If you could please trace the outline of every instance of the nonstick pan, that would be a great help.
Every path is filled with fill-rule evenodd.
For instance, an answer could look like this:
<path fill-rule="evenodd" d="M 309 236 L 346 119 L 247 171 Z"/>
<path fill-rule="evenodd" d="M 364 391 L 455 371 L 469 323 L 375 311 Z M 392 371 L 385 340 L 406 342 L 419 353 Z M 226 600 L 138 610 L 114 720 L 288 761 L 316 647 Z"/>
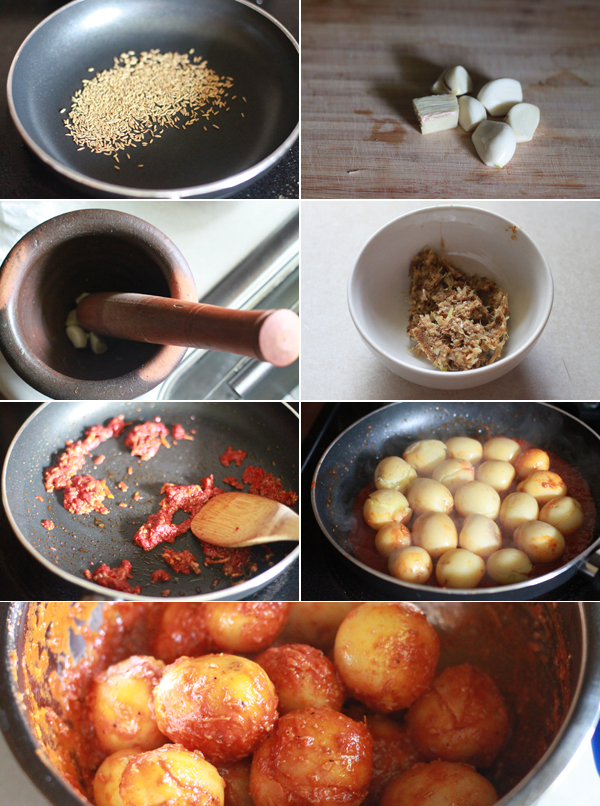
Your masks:
<path fill-rule="evenodd" d="M 299 105 L 299 47 L 293 38 L 272 16 L 244 0 L 75 0 L 47 18 L 31 32 L 15 56 L 8 78 L 8 98 L 11 115 L 25 142 L 43 161 L 70 180 L 106 194 L 142 197 L 226 196 L 247 185 L 274 165 L 298 137 Z M 113 67 L 114 58 L 127 51 L 138 53 L 151 50 L 200 54 L 219 75 L 234 78 L 229 111 L 218 114 L 219 129 L 197 123 L 184 130 L 170 128 L 149 146 L 129 149 L 131 160 L 122 152 L 118 168 L 112 157 L 78 149 L 63 123 L 74 92 L 97 73 Z"/>
<path fill-rule="evenodd" d="M 383 598 L 435 600 L 444 599 L 481 600 L 530 599 L 544 594 L 565 582 L 579 569 L 589 554 L 600 546 L 600 437 L 579 420 L 547 403 L 485 403 L 393 403 L 364 417 L 341 434 L 321 457 L 314 475 L 311 494 L 314 512 L 321 529 L 332 544 L 359 575 L 366 575 L 371 583 L 376 582 Z M 348 541 L 352 506 L 356 496 L 372 478 L 378 462 L 387 455 L 400 455 L 411 442 L 426 438 L 446 439 L 463 434 L 475 437 L 499 435 L 526 439 L 534 445 L 554 452 L 578 470 L 589 486 L 596 505 L 596 520 L 592 544 L 579 556 L 557 569 L 519 584 L 464 590 L 453 590 L 404 582 L 371 568 L 356 558 Z"/>
<path fill-rule="evenodd" d="M 103 598 L 136 599 L 140 597 L 113 591 L 84 579 L 84 569 L 95 570 L 101 562 L 116 568 L 125 558 L 132 562 L 133 576 L 129 583 L 142 586 L 142 597 L 160 598 L 163 590 L 171 590 L 170 598 L 191 597 L 207 600 L 245 599 L 275 578 L 297 558 L 300 549 L 284 543 L 253 547 L 251 559 L 258 569 L 242 581 L 223 576 L 222 565 L 203 566 L 204 557 L 198 541 L 190 531 L 170 544 L 161 544 L 147 552 L 132 543 L 132 536 L 163 499 L 159 492 L 164 483 L 194 484 L 212 473 L 217 486 L 232 489 L 221 481 L 229 475 L 240 480 L 245 466 L 256 465 L 281 478 L 285 489 L 298 491 L 298 416 L 287 404 L 236 402 L 123 403 L 113 402 L 55 402 L 44 404 L 22 425 L 7 453 L 2 476 L 2 498 L 11 526 L 28 551 L 51 571 Z M 159 416 L 168 427 L 180 422 L 186 430 L 195 429 L 194 441 L 182 440 L 169 449 L 162 447 L 153 459 L 141 462 L 124 446 L 124 436 L 109 439 L 93 451 L 92 456 L 106 455 L 104 463 L 95 467 L 89 458 L 80 473 L 106 479 L 115 499 L 105 499 L 109 514 L 73 515 L 62 507 L 63 491 L 45 492 L 42 473 L 64 449 L 65 440 L 83 438 L 85 428 L 124 413 L 126 422 L 139 423 Z M 175 574 L 160 557 L 165 547 L 191 551 L 202 566 L 200 576 Z M 249 453 L 241 467 L 222 467 L 219 457 L 229 446 Z M 151 583 L 151 572 L 162 567 L 173 576 L 169 582 Z M 52 520 L 56 527 L 50 532 L 40 524 L 44 519 Z M 116 485 L 123 480 L 129 487 L 122 493 Z M 180 523 L 186 516 L 178 512 L 173 521 Z M 132 500 L 136 491 L 142 495 L 139 501 Z M 128 508 L 119 508 L 119 502 L 128 503 Z"/>

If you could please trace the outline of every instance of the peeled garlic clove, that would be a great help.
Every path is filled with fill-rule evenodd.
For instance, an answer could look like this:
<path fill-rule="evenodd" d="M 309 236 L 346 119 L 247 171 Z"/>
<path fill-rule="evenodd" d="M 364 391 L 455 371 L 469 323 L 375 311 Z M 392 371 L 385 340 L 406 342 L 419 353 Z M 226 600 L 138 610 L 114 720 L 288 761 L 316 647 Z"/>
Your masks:
<path fill-rule="evenodd" d="M 90 292 L 83 292 L 83 293 L 79 295 L 76 299 L 76 304 L 78 304 L 86 297 L 90 295 Z"/>
<path fill-rule="evenodd" d="M 433 94 L 451 94 L 456 96 L 465 94 L 471 91 L 473 87 L 472 79 L 464 67 L 459 65 L 446 68 L 439 78 L 432 87 Z"/>
<path fill-rule="evenodd" d="M 459 124 L 466 132 L 471 132 L 483 121 L 487 120 L 487 114 L 485 109 L 481 102 L 470 96 L 464 95 L 458 99 L 459 109 Z"/>
<path fill-rule="evenodd" d="M 490 81 L 484 85 L 478 94 L 477 98 L 491 115 L 496 116 L 506 115 L 511 107 L 523 100 L 521 84 L 517 80 L 505 78 Z"/>
<path fill-rule="evenodd" d="M 517 143 L 529 141 L 532 139 L 540 120 L 540 111 L 538 107 L 532 104 L 526 103 L 519 103 L 511 108 L 505 120 L 508 125 L 512 128 L 515 134 Z"/>
<path fill-rule="evenodd" d="M 452 95 L 434 95 L 413 100 L 413 107 L 419 121 L 422 134 L 426 134 L 443 130 L 455 128 L 458 124 L 458 102 L 456 96 Z"/>
<path fill-rule="evenodd" d="M 79 325 L 76 313 L 76 309 L 72 309 L 68 314 L 65 324 L 66 326 L 75 325 Z"/>
<path fill-rule="evenodd" d="M 107 346 L 97 334 L 93 332 L 90 332 L 90 345 L 93 352 L 98 355 L 102 354 L 107 351 Z"/>
<path fill-rule="evenodd" d="M 496 121 L 486 120 L 479 124 L 471 137 L 478 154 L 483 162 L 490 167 L 502 168 L 511 160 L 516 148 L 516 139 L 514 131 L 508 124 Z"/>
<path fill-rule="evenodd" d="M 87 345 L 88 339 L 88 335 L 84 329 L 77 325 L 70 325 L 66 327 L 66 334 L 76 349 L 84 349 Z"/>

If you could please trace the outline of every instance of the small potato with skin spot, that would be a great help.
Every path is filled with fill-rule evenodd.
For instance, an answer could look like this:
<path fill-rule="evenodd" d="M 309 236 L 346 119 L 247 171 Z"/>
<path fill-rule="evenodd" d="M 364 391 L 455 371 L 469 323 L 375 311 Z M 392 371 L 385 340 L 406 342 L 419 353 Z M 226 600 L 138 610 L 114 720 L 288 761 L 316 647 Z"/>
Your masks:
<path fill-rule="evenodd" d="M 567 486 L 559 475 L 551 471 L 535 471 L 517 485 L 517 491 L 525 492 L 533 496 L 536 500 L 539 506 L 542 507 L 551 500 L 565 496 L 567 493 Z"/>
<path fill-rule="evenodd" d="M 455 505 L 451 494 L 446 487 L 438 482 L 428 478 L 418 478 L 408 487 L 407 494 L 408 503 L 415 515 L 419 516 L 428 512 L 440 512 L 449 514 Z"/>
<path fill-rule="evenodd" d="M 584 514 L 582 506 L 578 501 L 568 496 L 554 499 L 543 506 L 539 514 L 539 520 L 550 524 L 560 531 L 563 536 L 567 536 L 576 532 L 582 525 L 584 521 Z"/>
<path fill-rule="evenodd" d="M 356 722 L 345 715 L 327 708 L 311 708 L 289 713 L 281 718 L 277 727 L 258 748 L 252 759 L 250 790 L 253 803 L 258 806 L 329 806 L 335 803 L 347 806 L 359 806 L 365 799 L 372 776 L 373 756 L 373 741 L 364 723 Z"/>
<path fill-rule="evenodd" d="M 272 644 L 284 627 L 290 608 L 290 602 L 254 602 L 227 603 L 216 602 L 206 604 L 205 615 L 206 628 L 211 646 L 216 650 L 233 654 L 242 654 L 259 652 Z"/>
<path fill-rule="evenodd" d="M 456 436 L 458 437 L 453 437 L 446 441 L 446 446 L 449 459 L 450 458 L 460 459 L 468 461 L 471 465 L 475 466 L 481 462 L 483 454 L 483 449 L 481 444 L 478 440 L 467 437 Z"/>
<path fill-rule="evenodd" d="M 166 738 L 159 729 L 152 711 L 151 703 L 154 689 L 161 679 L 165 666 L 163 662 L 150 656 L 132 656 L 127 659 L 111 666 L 94 678 L 90 691 L 89 702 L 89 716 L 99 743 L 103 750 L 110 753 L 131 748 L 137 748 L 143 750 L 152 750 L 166 743 Z"/>
<path fill-rule="evenodd" d="M 368 525 L 373 529 L 377 530 L 390 523 L 408 523 L 413 515 L 406 497 L 401 493 L 394 490 L 382 489 L 371 493 L 366 500 L 363 509 L 363 515 Z"/>
<path fill-rule="evenodd" d="M 480 481 L 474 481 L 460 487 L 455 496 L 455 503 L 456 509 L 459 515 L 464 518 L 472 514 L 479 514 L 484 515 L 494 520 L 498 517 L 500 509 L 501 501 L 498 492 L 489 485 Z"/>
<path fill-rule="evenodd" d="M 328 707 L 334 710 L 341 710 L 345 697 L 345 689 L 332 662 L 319 650 L 308 645 L 296 644 L 269 648 L 254 660 L 264 669 L 275 687 L 279 702 L 278 708 L 280 715 L 293 711 L 311 707 Z"/>
<path fill-rule="evenodd" d="M 409 737 L 407 727 L 383 715 L 375 714 L 366 717 L 367 727 L 373 739 L 373 776 L 368 795 L 362 806 L 379 806 L 381 795 L 389 782 L 399 774 L 407 770 L 418 761 L 419 757 Z"/>
<path fill-rule="evenodd" d="M 521 446 L 515 441 L 505 437 L 494 437 L 483 444 L 483 457 L 484 461 L 493 460 L 505 461 L 513 463 L 521 452 Z"/>
<path fill-rule="evenodd" d="M 462 548 L 458 548 L 449 551 L 442 555 L 436 567 L 436 578 L 440 586 L 458 589 L 471 589 L 477 587 L 485 573 L 485 564 L 483 559 L 472 552 Z"/>
<path fill-rule="evenodd" d="M 419 584 L 425 584 L 429 579 L 433 570 L 433 562 L 428 552 L 423 548 L 415 546 L 399 549 L 393 552 L 388 559 L 388 569 L 390 574 L 395 577 L 404 581 Z"/>
<path fill-rule="evenodd" d="M 374 603 L 368 602 L 349 613 L 340 626 L 336 638 L 334 650 L 334 660 L 340 677 L 353 697 L 378 712 L 387 713 L 409 707 L 429 686 L 433 680 L 439 656 L 440 647 L 438 635 L 420 610 L 413 604 L 390 602 Z"/>
<path fill-rule="evenodd" d="M 412 528 L 412 538 L 413 544 L 426 550 L 433 559 L 437 559 L 448 550 L 458 547 L 458 537 L 455 524 L 449 516 L 443 513 L 431 512 L 419 516 L 414 522 Z"/>
<path fill-rule="evenodd" d="M 438 759 L 471 764 L 479 769 L 485 769 L 491 766 L 507 739 L 510 727 L 504 700 L 494 681 L 481 670 L 469 664 L 446 668 L 435 680 L 431 689 L 419 698 L 407 712 L 406 723 L 412 743 L 423 759 L 430 761 Z"/>
<path fill-rule="evenodd" d="M 433 761 L 429 764 L 417 763 L 411 769 L 394 779 L 385 790 L 379 806 L 493 806 L 498 800 L 498 796 L 492 784 L 469 765 L 442 761 Z"/>
<path fill-rule="evenodd" d="M 503 492 L 509 489 L 515 476 L 515 470 L 512 464 L 508 462 L 496 460 L 487 460 L 478 466 L 476 475 L 477 480 L 489 485 L 498 492 Z"/>
<path fill-rule="evenodd" d="M 392 489 L 404 493 L 412 481 L 417 477 L 417 473 L 415 469 L 400 457 L 394 456 L 389 456 L 380 461 L 375 471 L 374 478 L 375 485 L 377 489 Z"/>
<path fill-rule="evenodd" d="M 496 583 L 506 585 L 519 583 L 528 579 L 533 567 L 529 557 L 521 550 L 514 548 L 505 548 L 495 552 L 488 558 L 486 568 L 488 574 Z"/>
<path fill-rule="evenodd" d="M 184 655 L 189 656 L 199 656 L 209 651 L 208 636 L 205 619 L 205 604 L 196 602 L 184 603 L 168 603 L 161 613 L 159 625 L 152 643 L 152 651 L 156 657 L 169 664 Z"/>
<path fill-rule="evenodd" d="M 395 524 L 387 524 L 378 531 L 375 537 L 375 547 L 380 554 L 385 557 L 389 557 L 394 551 L 411 545 L 411 533 L 404 524 Z"/>
<path fill-rule="evenodd" d="M 254 662 L 239 656 L 220 654 L 192 658 L 182 657 L 166 668 L 162 680 L 153 693 L 157 724 L 165 736 L 191 750 L 199 750 L 212 763 L 226 763 L 239 760 L 252 753 L 277 722 L 277 697 L 274 686 L 263 669 Z"/>
<path fill-rule="evenodd" d="M 432 474 L 432 478 L 442 484 L 453 494 L 464 484 L 474 480 L 475 476 L 475 468 L 467 460 L 461 459 L 447 459 L 436 467 Z"/>
<path fill-rule="evenodd" d="M 565 541 L 563 536 L 553 525 L 539 521 L 529 521 L 522 524 L 514 531 L 513 539 L 516 547 L 526 553 L 533 564 L 545 564 L 553 562 L 561 557 L 565 549 Z"/>
<path fill-rule="evenodd" d="M 472 552 L 483 558 L 486 558 L 496 551 L 500 549 L 502 545 L 502 537 L 499 528 L 495 522 L 486 516 L 474 514 L 476 515 L 469 515 L 465 520 L 458 539 L 458 543 L 460 547 Z"/>
<path fill-rule="evenodd" d="M 435 468 L 448 457 L 445 444 L 441 441 L 432 439 L 433 440 L 421 440 L 413 443 L 404 451 L 403 458 L 407 463 L 413 467 L 420 476 L 431 476 Z"/>
<path fill-rule="evenodd" d="M 159 749 L 132 756 L 124 770 L 122 775 L 119 791 L 124 806 L 204 806 L 224 806 L 224 783 L 216 768 L 203 758 L 202 754 L 196 751 L 189 751 L 177 744 L 167 744 Z"/>
<path fill-rule="evenodd" d="M 550 460 L 548 454 L 543 450 L 536 448 L 530 448 L 518 456 L 514 463 L 515 470 L 517 475 L 520 479 L 524 479 L 533 472 L 541 470 L 548 470 L 550 466 Z"/>
<path fill-rule="evenodd" d="M 539 508 L 537 501 L 530 494 L 523 492 L 516 492 L 508 495 L 502 502 L 500 510 L 500 520 L 503 530 L 507 535 L 511 535 L 518 526 L 522 523 L 529 520 L 535 520 L 538 518 Z"/>
<path fill-rule="evenodd" d="M 142 752 L 142 748 L 131 748 L 113 753 L 105 759 L 96 772 L 93 783 L 94 799 L 96 806 L 124 806 L 119 793 L 119 788 L 123 772 L 131 757 Z"/>

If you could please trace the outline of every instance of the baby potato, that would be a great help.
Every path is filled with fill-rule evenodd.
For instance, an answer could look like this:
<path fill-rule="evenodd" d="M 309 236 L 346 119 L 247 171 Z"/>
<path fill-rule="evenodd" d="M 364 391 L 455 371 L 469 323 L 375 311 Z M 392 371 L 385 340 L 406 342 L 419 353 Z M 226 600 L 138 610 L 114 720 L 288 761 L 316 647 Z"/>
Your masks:
<path fill-rule="evenodd" d="M 142 752 L 141 748 L 131 748 L 113 753 L 105 759 L 96 772 L 93 782 L 94 799 L 96 806 L 124 806 L 119 793 L 119 788 L 123 772 L 131 757 Z"/>
<path fill-rule="evenodd" d="M 406 726 L 399 723 L 383 715 L 373 714 L 366 717 L 367 726 L 373 740 L 373 778 L 369 787 L 369 794 L 361 806 L 379 806 L 381 795 L 389 782 L 400 773 L 409 769 L 418 759 L 418 755 L 411 742 Z"/>
<path fill-rule="evenodd" d="M 565 541 L 563 536 L 553 525 L 539 521 L 529 521 L 522 524 L 514 531 L 513 539 L 516 547 L 525 552 L 533 564 L 545 564 L 553 562 L 561 557 L 565 549 Z"/>
<path fill-rule="evenodd" d="M 256 603 L 246 602 L 215 602 L 205 604 L 205 621 L 211 647 L 219 651 L 230 653 L 253 653 L 261 651 L 271 645 L 284 627 L 290 608 L 290 602 L 260 602 Z"/>
<path fill-rule="evenodd" d="M 448 439 L 446 442 L 447 453 L 449 458 L 459 459 L 468 461 L 472 466 L 476 465 L 482 460 L 483 450 L 481 443 L 477 440 L 472 438 L 458 436 Z"/>
<path fill-rule="evenodd" d="M 534 497 L 525 492 L 515 492 L 509 494 L 502 502 L 500 509 L 500 520 L 502 527 L 507 534 L 512 534 L 517 527 L 522 523 L 529 520 L 535 520 L 538 518 L 539 510 L 538 504 Z"/>
<path fill-rule="evenodd" d="M 436 570 L 436 578 L 439 585 L 443 587 L 469 589 L 477 587 L 485 573 L 485 564 L 483 559 L 472 552 L 462 548 L 457 548 L 444 553 L 437 563 Z"/>
<path fill-rule="evenodd" d="M 494 437 L 483 444 L 483 458 L 485 461 L 490 460 L 498 460 L 513 463 L 521 452 L 521 448 L 517 442 L 511 439 L 503 437 Z"/>
<path fill-rule="evenodd" d="M 380 489 L 370 494 L 366 500 L 363 509 L 363 513 L 365 520 L 370 527 L 377 530 L 390 523 L 409 523 L 412 513 L 407 498 L 400 492 L 389 489 Z"/>
<path fill-rule="evenodd" d="M 535 471 L 517 485 L 517 490 L 528 493 L 534 497 L 541 508 L 551 500 L 565 496 L 567 493 L 567 486 L 559 475 L 551 471 Z"/>
<path fill-rule="evenodd" d="M 425 478 L 418 478 L 412 482 L 407 491 L 407 497 L 409 505 L 416 516 L 429 512 L 440 512 L 448 514 L 452 511 L 454 504 L 452 496 L 448 489 L 443 485 L 433 479 Z"/>
<path fill-rule="evenodd" d="M 445 552 L 458 546 L 458 539 L 456 527 L 449 515 L 438 512 L 431 512 L 418 516 L 412 525 L 412 540 L 414 545 L 425 549 L 434 560 L 439 557 Z"/>
<path fill-rule="evenodd" d="M 216 768 L 202 757 L 202 753 L 187 750 L 179 744 L 167 744 L 158 749 L 132 756 L 123 772 L 119 789 L 123 806 L 194 806 L 224 806 L 224 783 Z"/>
<path fill-rule="evenodd" d="M 403 524 L 392 523 L 384 526 L 378 531 L 375 537 L 375 547 L 382 556 L 388 557 L 396 550 L 411 545 L 411 534 L 407 527 Z"/>
<path fill-rule="evenodd" d="M 515 476 L 515 470 L 512 464 L 508 462 L 496 460 L 488 460 L 478 466 L 476 475 L 477 480 L 489 485 L 498 492 L 506 491 L 510 486 Z"/>
<path fill-rule="evenodd" d="M 364 801 L 372 775 L 373 742 L 365 724 L 353 720 L 341 713 L 327 708 L 310 708 L 289 713 L 281 717 L 276 728 L 257 749 L 252 760 L 250 790 L 253 803 L 257 806 L 328 806 L 334 803 L 357 806 Z"/>
<path fill-rule="evenodd" d="M 459 806 L 493 806 L 498 800 L 498 796 L 492 784 L 469 765 L 442 761 L 434 761 L 428 764 L 418 762 L 408 771 L 393 779 L 384 792 L 379 806 Z"/>
<path fill-rule="evenodd" d="M 287 623 L 279 639 L 280 643 L 305 643 L 320 649 L 327 654 L 332 650 L 338 627 L 349 612 L 362 604 L 361 602 L 307 602 L 292 602 Z"/>
<path fill-rule="evenodd" d="M 550 460 L 548 454 L 543 450 L 536 448 L 530 448 L 518 456 L 514 463 L 514 467 L 517 475 L 520 479 L 524 479 L 534 471 L 544 470 L 548 470 L 550 466 Z"/>
<path fill-rule="evenodd" d="M 250 782 L 251 758 L 247 758 L 242 760 L 225 765 L 219 765 L 217 769 L 219 773 L 225 782 L 225 793 L 224 806 L 253 806 L 250 794 Z"/>
<path fill-rule="evenodd" d="M 423 759 L 430 761 L 437 760 L 466 763 L 484 769 L 491 765 L 508 737 L 509 721 L 503 698 L 494 681 L 481 670 L 468 664 L 446 668 L 435 680 L 431 689 L 420 697 L 410 708 L 406 717 L 408 732 L 414 747 Z"/>
<path fill-rule="evenodd" d="M 375 485 L 377 489 L 394 489 L 404 494 L 410 483 L 417 477 L 417 471 L 409 464 L 401 458 L 396 456 L 389 456 L 380 461 L 375 471 L 374 478 Z"/>
<path fill-rule="evenodd" d="M 336 638 L 334 650 L 334 660 L 340 677 L 353 697 L 378 712 L 387 713 L 409 707 L 429 686 L 433 680 L 440 650 L 439 637 L 421 611 L 414 604 L 389 602 L 368 602 L 348 614 L 340 626 Z"/>
<path fill-rule="evenodd" d="M 433 472 L 432 478 L 442 484 L 454 495 L 456 490 L 464 484 L 474 480 L 475 476 L 475 468 L 471 465 L 469 461 L 463 459 L 451 458 L 440 463 Z"/>
<path fill-rule="evenodd" d="M 559 530 L 563 536 L 571 535 L 581 527 L 584 521 L 584 515 L 582 506 L 578 501 L 568 496 L 554 499 L 543 506 L 539 514 L 539 520 L 550 524 Z"/>
<path fill-rule="evenodd" d="M 467 516 L 464 522 L 458 540 L 458 545 L 462 548 L 467 550 L 483 558 L 487 558 L 491 554 L 501 548 L 502 544 L 502 539 L 500 530 L 496 523 L 486 516 L 476 514 Z"/>
<path fill-rule="evenodd" d="M 403 458 L 407 463 L 413 467 L 420 476 L 430 476 L 435 468 L 448 457 L 445 444 L 439 440 L 431 439 L 429 440 L 421 440 L 413 443 L 404 451 Z"/>
<path fill-rule="evenodd" d="M 205 620 L 205 604 L 196 602 L 184 603 L 173 603 L 166 604 L 161 613 L 159 625 L 152 644 L 152 651 L 156 657 L 168 664 L 174 661 L 183 655 L 192 656 L 199 656 L 209 651 L 208 637 Z"/>
<path fill-rule="evenodd" d="M 489 576 L 498 584 L 513 584 L 525 581 L 529 576 L 532 570 L 532 564 L 526 553 L 518 549 L 512 548 L 505 548 L 495 552 L 488 558 L 486 569 Z"/>
<path fill-rule="evenodd" d="M 239 760 L 250 754 L 272 729 L 277 720 L 277 697 L 274 686 L 265 672 L 257 663 L 239 656 L 220 654 L 192 658 L 182 657 L 166 668 L 161 681 L 154 691 L 154 705 L 157 723 L 161 731 L 170 739 L 181 744 L 189 750 L 200 750 L 211 763 L 226 763 Z"/>
<path fill-rule="evenodd" d="M 332 662 L 319 650 L 308 645 L 296 644 L 269 648 L 254 659 L 265 671 L 274 685 L 279 701 L 278 708 L 280 715 L 296 710 L 313 707 L 328 707 L 334 710 L 341 710 L 345 697 L 345 689 Z"/>
<path fill-rule="evenodd" d="M 466 484 L 459 488 L 455 497 L 455 504 L 457 512 L 460 516 L 465 518 L 471 514 L 479 514 L 484 515 L 494 520 L 498 517 L 501 502 L 498 492 L 489 485 L 481 481 L 474 481 Z"/>
<path fill-rule="evenodd" d="M 395 577 L 404 581 L 420 584 L 426 583 L 430 577 L 433 570 L 433 562 L 430 555 L 424 548 L 414 546 L 398 549 L 392 553 L 388 559 L 388 569 L 390 574 Z"/>
<path fill-rule="evenodd" d="M 141 750 L 152 750 L 166 743 L 166 738 L 158 728 L 151 706 L 152 695 L 155 687 L 161 679 L 165 666 L 163 662 L 149 656 L 132 656 L 127 659 L 110 667 L 96 676 L 92 683 L 89 699 L 89 716 L 99 743 L 103 750 L 110 753 L 135 747 Z"/>

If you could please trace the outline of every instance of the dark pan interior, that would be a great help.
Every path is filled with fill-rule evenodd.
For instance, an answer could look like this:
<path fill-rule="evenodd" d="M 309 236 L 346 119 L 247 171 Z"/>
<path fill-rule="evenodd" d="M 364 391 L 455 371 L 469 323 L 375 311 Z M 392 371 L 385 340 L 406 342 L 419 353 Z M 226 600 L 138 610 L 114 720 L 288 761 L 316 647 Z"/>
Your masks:
<path fill-rule="evenodd" d="M 280 147 L 297 125 L 299 109 L 298 82 L 299 58 L 295 45 L 285 32 L 253 7 L 234 0 L 121 0 L 117 3 L 106 0 L 85 0 L 69 5 L 47 20 L 25 45 L 14 68 L 12 91 L 16 113 L 26 131 L 39 147 L 64 166 L 96 180 L 128 187 L 163 190 L 191 187 L 222 180 L 252 167 Z M 97 72 L 113 67 L 113 59 L 126 51 L 147 51 L 153 48 L 184 53 L 194 48 L 220 76 L 234 77 L 230 112 L 221 111 L 215 120 L 219 129 L 197 123 L 185 130 L 169 129 L 152 146 L 129 149 L 131 160 L 121 155 L 118 172 L 113 158 L 78 148 L 66 131 L 60 109 L 70 109 L 72 94 Z"/>
<path fill-rule="evenodd" d="M 315 509 L 328 534 L 347 555 L 353 555 L 347 539 L 351 523 L 351 510 L 356 495 L 372 478 L 378 462 L 387 455 L 401 455 L 410 443 L 419 439 L 434 438 L 445 440 L 454 435 L 467 435 L 484 439 L 495 434 L 522 438 L 543 449 L 550 449 L 578 469 L 588 484 L 595 500 L 597 513 L 595 536 L 600 535 L 600 441 L 594 433 L 578 420 L 548 405 L 535 403 L 400 403 L 382 408 L 352 426 L 333 443 L 319 467 L 313 497 Z"/>
<path fill-rule="evenodd" d="M 23 428 L 12 447 L 5 469 L 5 493 L 10 513 L 27 543 L 46 560 L 83 581 L 83 571 L 104 562 L 113 567 L 128 558 L 133 566 L 132 585 L 141 585 L 144 596 L 160 596 L 163 589 L 171 589 L 171 596 L 190 596 L 208 593 L 229 587 L 232 581 L 222 576 L 221 565 L 202 566 L 204 557 L 197 540 L 190 531 L 171 544 L 161 544 L 147 552 L 131 543 L 133 535 L 150 514 L 158 510 L 163 483 L 191 484 L 212 473 L 218 486 L 232 490 L 221 482 L 224 477 L 233 476 L 240 480 L 245 466 L 255 464 L 280 477 L 286 489 L 298 490 L 298 420 L 294 413 L 280 403 L 174 403 L 56 402 L 41 408 Z M 43 487 L 43 472 L 64 448 L 65 439 L 82 439 L 85 428 L 103 422 L 123 412 L 127 422 L 141 422 L 159 416 L 168 427 L 180 422 L 187 431 L 195 427 L 194 441 L 182 440 L 168 450 L 162 447 L 153 459 L 141 463 L 124 445 L 124 436 L 103 442 L 91 455 L 106 455 L 104 463 L 96 467 L 89 459 L 81 472 L 106 480 L 115 498 L 104 500 L 110 514 L 73 515 L 63 508 L 61 490 L 48 494 Z M 201 575 L 175 575 L 160 557 L 165 547 L 191 551 L 199 561 L 202 569 Z M 254 578 L 285 558 L 294 549 L 290 543 L 274 543 L 270 548 L 275 554 L 268 559 L 266 546 L 256 546 L 251 558 L 259 565 Z M 230 446 L 249 452 L 241 468 L 222 466 L 218 457 Z M 151 584 L 150 573 L 161 567 L 173 574 L 170 582 Z M 56 527 L 50 532 L 40 525 L 43 519 L 51 519 Z M 129 486 L 125 493 L 115 486 L 121 480 Z M 178 512 L 174 522 L 181 522 L 187 516 Z M 143 499 L 135 503 L 133 496 L 137 490 Z M 119 502 L 127 502 L 128 508 L 119 508 Z M 131 465 L 134 474 L 126 474 Z"/>

